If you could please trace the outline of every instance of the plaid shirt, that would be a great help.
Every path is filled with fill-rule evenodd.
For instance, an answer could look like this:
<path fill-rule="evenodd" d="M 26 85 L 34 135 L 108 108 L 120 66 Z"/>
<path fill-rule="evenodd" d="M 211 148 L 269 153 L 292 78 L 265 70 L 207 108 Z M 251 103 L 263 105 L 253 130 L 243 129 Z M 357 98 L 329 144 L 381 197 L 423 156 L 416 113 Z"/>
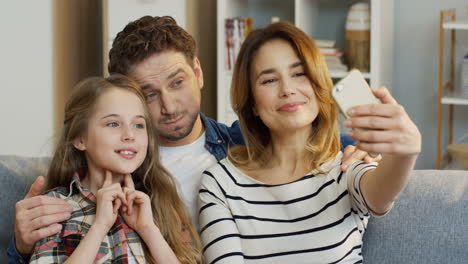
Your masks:
<path fill-rule="evenodd" d="M 46 195 L 66 200 L 74 209 L 69 220 L 61 223 L 63 227 L 61 232 L 36 242 L 33 254 L 30 259 L 30 263 L 63 263 L 73 252 L 87 233 L 94 221 L 96 210 L 96 197 L 86 188 L 81 185 L 79 174 L 75 172 L 69 190 L 65 187 L 61 187 L 55 188 L 47 192 Z M 142 246 L 142 242 L 138 234 L 129 227 L 119 215 L 112 227 L 108 232 L 101 244 L 94 263 L 128 263 L 128 250 L 129 248 L 138 263 L 146 263 Z"/>

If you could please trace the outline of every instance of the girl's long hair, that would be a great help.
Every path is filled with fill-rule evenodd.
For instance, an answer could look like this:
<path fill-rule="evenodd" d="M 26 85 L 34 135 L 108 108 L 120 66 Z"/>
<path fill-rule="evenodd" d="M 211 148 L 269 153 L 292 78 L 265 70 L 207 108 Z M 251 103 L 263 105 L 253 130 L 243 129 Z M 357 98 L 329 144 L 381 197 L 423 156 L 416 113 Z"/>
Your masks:
<path fill-rule="evenodd" d="M 308 170 L 318 169 L 321 164 L 333 158 L 338 154 L 340 147 L 337 122 L 338 109 L 331 96 L 332 82 L 328 72 L 328 68 L 319 50 L 312 39 L 305 33 L 295 26 L 287 22 L 278 22 L 253 31 L 248 35 L 241 48 L 234 69 L 231 87 L 231 101 L 235 112 L 239 118 L 241 128 L 247 145 L 232 147 L 229 152 L 229 157 L 232 162 L 239 166 L 247 165 L 254 161 L 264 166 L 272 154 L 267 150 L 272 138 L 269 129 L 258 116 L 254 114 L 253 109 L 255 104 L 253 94 L 253 83 L 251 79 L 252 64 L 258 51 L 262 46 L 270 41 L 278 39 L 287 41 L 295 51 L 304 66 L 305 74 L 313 87 L 319 110 L 318 115 L 312 124 L 312 132 L 307 141 L 305 147 L 308 153 L 304 159 L 308 165 Z"/>
<path fill-rule="evenodd" d="M 136 189 L 145 192 L 150 198 L 152 202 L 152 211 L 155 223 L 181 263 L 201 263 L 201 244 L 197 233 L 193 227 L 184 205 L 177 192 L 173 178 L 167 170 L 160 164 L 157 137 L 152 125 L 145 97 L 137 83 L 122 75 L 115 74 L 106 78 L 92 77 L 82 81 L 74 89 L 66 105 L 64 122 L 60 137 L 53 156 L 47 176 L 46 190 L 61 186 L 69 186 L 71 182 L 73 173 L 82 168 L 87 168 L 84 152 L 80 151 L 73 146 L 73 139 L 87 132 L 89 119 L 93 112 L 99 96 L 109 89 L 124 89 L 138 96 L 145 109 L 145 117 L 148 136 L 148 146 L 147 155 L 141 166 L 132 174 Z M 190 232 L 192 241 L 183 241 L 183 232 Z M 144 247 L 147 259 L 151 263 L 155 263 L 145 245 Z"/>

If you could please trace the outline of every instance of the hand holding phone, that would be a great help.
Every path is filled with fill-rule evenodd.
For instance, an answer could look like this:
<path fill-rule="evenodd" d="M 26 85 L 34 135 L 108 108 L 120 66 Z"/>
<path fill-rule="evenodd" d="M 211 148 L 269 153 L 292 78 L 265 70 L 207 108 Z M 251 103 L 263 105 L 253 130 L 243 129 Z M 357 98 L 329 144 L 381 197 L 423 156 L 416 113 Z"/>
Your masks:
<path fill-rule="evenodd" d="M 375 97 L 371 89 L 359 70 L 354 69 L 349 72 L 349 74 L 342 79 L 333 87 L 332 92 L 333 97 L 346 119 L 350 118 L 348 117 L 347 111 L 354 106 L 372 104 L 381 104 L 380 100 Z M 370 156 L 375 157 L 379 154 L 376 153 L 369 153 Z"/>
<path fill-rule="evenodd" d="M 332 95 L 339 107 L 344 116 L 347 118 L 349 117 L 347 111 L 354 106 L 372 104 L 381 104 L 380 100 L 375 97 L 371 89 L 362 75 L 359 70 L 354 70 L 350 71 L 348 75 L 341 80 L 333 87 L 332 91 Z"/>

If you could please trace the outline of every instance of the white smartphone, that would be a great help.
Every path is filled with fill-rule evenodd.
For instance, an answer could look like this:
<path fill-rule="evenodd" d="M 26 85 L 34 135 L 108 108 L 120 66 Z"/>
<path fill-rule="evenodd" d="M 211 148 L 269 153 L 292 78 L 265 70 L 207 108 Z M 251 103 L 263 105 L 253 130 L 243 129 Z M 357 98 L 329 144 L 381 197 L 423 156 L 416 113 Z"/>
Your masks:
<path fill-rule="evenodd" d="M 348 117 L 347 111 L 352 107 L 360 105 L 375 104 L 381 104 L 380 100 L 374 96 L 371 89 L 359 70 L 354 69 L 349 72 L 349 74 L 339 81 L 332 89 L 332 95 L 338 106 L 340 110 L 347 120 Z M 369 153 L 370 156 L 375 157 L 379 154 L 376 153 Z"/>
<path fill-rule="evenodd" d="M 376 98 L 373 94 L 371 89 L 359 70 L 353 69 L 342 79 L 333 87 L 332 91 L 332 95 L 344 116 L 348 119 L 347 111 L 352 107 L 360 105 L 375 104 L 381 104 L 380 100 Z"/>

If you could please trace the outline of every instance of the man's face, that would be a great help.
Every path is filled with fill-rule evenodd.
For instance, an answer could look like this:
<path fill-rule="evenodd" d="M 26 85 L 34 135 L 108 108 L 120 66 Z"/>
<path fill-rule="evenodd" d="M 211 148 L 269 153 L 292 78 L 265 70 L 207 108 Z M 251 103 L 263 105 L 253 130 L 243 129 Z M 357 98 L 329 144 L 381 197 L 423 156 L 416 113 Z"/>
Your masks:
<path fill-rule="evenodd" d="M 200 135 L 202 127 L 201 121 L 199 117 L 201 98 L 201 94 L 200 90 L 203 86 L 203 76 L 198 59 L 195 58 L 193 63 L 194 67 L 192 68 L 182 53 L 175 51 L 166 51 L 151 56 L 131 68 L 129 75 L 135 79 L 141 86 L 146 96 L 154 128 L 158 131 L 160 138 L 160 144 L 164 146 L 173 146 L 189 144 L 197 139 Z"/>

